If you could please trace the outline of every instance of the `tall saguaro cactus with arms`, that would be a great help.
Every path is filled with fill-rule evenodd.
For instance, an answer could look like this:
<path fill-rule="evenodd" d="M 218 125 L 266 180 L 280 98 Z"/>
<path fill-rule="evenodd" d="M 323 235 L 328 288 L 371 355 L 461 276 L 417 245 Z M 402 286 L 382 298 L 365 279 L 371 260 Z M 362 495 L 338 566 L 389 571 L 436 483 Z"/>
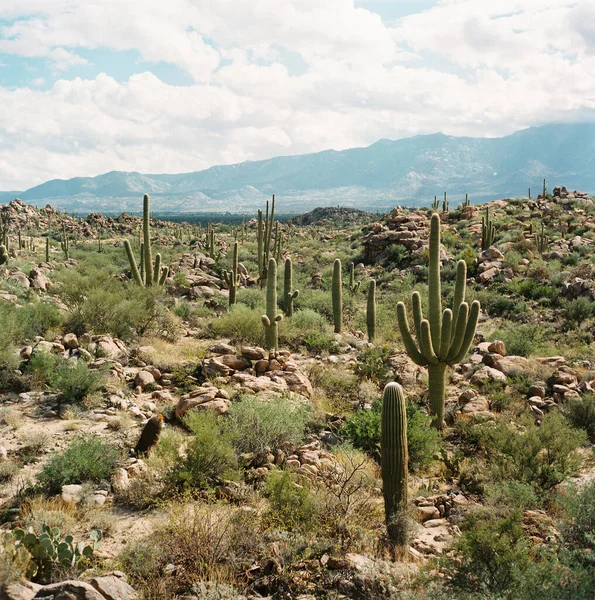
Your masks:
<path fill-rule="evenodd" d="M 277 265 L 274 258 L 270 258 L 268 262 L 267 271 L 266 310 L 266 314 L 261 317 L 265 330 L 265 334 L 266 346 L 270 354 L 276 354 L 278 347 L 278 323 L 282 320 L 283 315 L 277 313 Z"/>
<path fill-rule="evenodd" d="M 466 285 L 466 263 L 462 260 L 458 261 L 455 285 L 453 307 L 442 310 L 440 271 L 440 217 L 435 213 L 431 218 L 430 233 L 430 247 L 428 292 L 429 296 L 429 314 L 426 320 L 423 315 L 420 295 L 417 291 L 412 294 L 412 308 L 417 344 L 413 338 L 408 321 L 406 308 L 403 302 L 397 303 L 397 313 L 399 329 L 408 355 L 418 366 L 427 366 L 429 375 L 429 391 L 431 412 L 434 417 L 433 425 L 439 429 L 443 428 L 445 396 L 445 382 L 446 368 L 460 362 L 468 351 L 475 333 L 481 305 L 475 300 L 470 307 L 465 301 Z"/>

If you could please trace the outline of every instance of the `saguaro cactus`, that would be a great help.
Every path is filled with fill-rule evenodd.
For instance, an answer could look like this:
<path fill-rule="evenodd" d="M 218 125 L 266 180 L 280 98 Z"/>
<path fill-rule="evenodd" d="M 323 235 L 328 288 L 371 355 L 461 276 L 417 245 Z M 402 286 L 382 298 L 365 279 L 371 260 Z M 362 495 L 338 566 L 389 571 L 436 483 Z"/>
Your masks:
<path fill-rule="evenodd" d="M 45 252 L 45 259 L 46 263 L 49 263 L 49 248 L 50 246 L 49 241 L 49 237 L 50 236 L 46 237 Z"/>
<path fill-rule="evenodd" d="M 150 235 L 150 203 L 149 196 L 145 194 L 143 200 L 143 240 L 140 244 L 140 269 L 136 262 L 130 243 L 126 240 L 124 243 L 125 249 L 129 260 L 131 273 L 134 281 L 139 285 L 148 287 L 154 284 L 164 285 L 169 269 L 161 266 L 161 255 L 157 253 L 155 264 L 153 264 Z"/>
<path fill-rule="evenodd" d="M 283 306 L 286 316 L 291 317 L 293 314 L 293 300 L 299 296 L 299 290 L 293 290 L 292 271 L 292 263 L 291 258 L 288 257 L 285 261 L 284 272 L 284 287 Z"/>
<path fill-rule="evenodd" d="M 493 244 L 495 236 L 495 226 L 492 221 L 489 214 L 489 207 L 486 207 L 486 213 L 484 217 L 482 217 L 482 231 L 481 246 L 482 250 L 486 250 Z"/>
<path fill-rule="evenodd" d="M 465 198 L 465 200 L 463 204 L 463 208 L 469 208 L 471 205 L 471 203 L 468 197 L 468 193 L 466 193 Z"/>
<path fill-rule="evenodd" d="M 443 212 L 447 213 L 449 209 L 449 205 L 447 201 L 447 193 L 445 190 L 444 194 L 443 203 L 443 209 L 442 207 Z"/>
<path fill-rule="evenodd" d="M 374 341 L 376 330 L 376 300 L 375 296 L 376 288 L 376 282 L 373 278 L 369 283 L 367 301 L 367 311 L 366 315 L 367 321 L 367 325 L 368 339 L 370 343 Z"/>
<path fill-rule="evenodd" d="M 62 228 L 62 232 L 60 240 L 61 247 L 66 259 L 68 260 L 69 256 L 70 241 L 69 238 L 65 225 L 63 224 Z"/>
<path fill-rule="evenodd" d="M 443 427 L 446 367 L 458 363 L 468 351 L 474 337 L 481 305 L 475 300 L 470 307 L 465 301 L 466 283 L 466 264 L 464 260 L 458 261 L 455 285 L 453 307 L 442 311 L 440 272 L 440 219 L 437 213 L 431 217 L 428 294 L 429 298 L 429 320 L 423 317 L 420 294 L 416 291 L 412 295 L 412 306 L 417 345 L 413 339 L 408 322 L 406 309 L 403 302 L 397 303 L 397 313 L 399 329 L 408 355 L 419 366 L 428 366 L 430 407 L 434 420 L 433 425 L 439 429 Z"/>
<path fill-rule="evenodd" d="M 267 278 L 266 303 L 266 314 L 262 316 L 262 322 L 265 328 L 265 336 L 267 349 L 271 352 L 276 353 L 278 348 L 278 323 L 282 320 L 283 315 L 277 313 L 277 267 L 275 259 L 271 258 L 268 263 L 267 270 L 268 275 Z"/>
<path fill-rule="evenodd" d="M 234 241 L 232 265 L 230 270 L 224 272 L 224 278 L 229 288 L 229 307 L 236 303 L 237 297 L 237 292 L 240 282 L 238 255 L 238 241 Z"/>
<path fill-rule="evenodd" d="M 432 205 L 432 210 L 437 211 L 439 208 L 439 200 L 438 202 L 437 197 L 435 194 L 434 199 Z"/>
<path fill-rule="evenodd" d="M 5 245 L 0 245 L 0 265 L 4 265 L 7 264 L 9 256 Z"/>
<path fill-rule="evenodd" d="M 354 262 L 351 262 L 350 265 L 349 282 L 349 286 L 348 286 L 351 293 L 354 294 L 359 290 L 361 283 L 360 281 L 356 282 L 355 279 L 355 267 Z"/>
<path fill-rule="evenodd" d="M 545 233 L 545 229 L 543 221 L 541 224 L 541 232 L 535 234 L 535 242 L 538 250 L 542 255 L 548 249 L 549 245 L 549 237 Z"/>
<path fill-rule="evenodd" d="M 341 333 L 342 327 L 342 271 L 341 260 L 337 258 L 334 262 L 332 281 L 332 303 L 333 309 L 334 329 L 335 333 Z"/>
<path fill-rule="evenodd" d="M 402 386 L 392 381 L 384 388 L 381 418 L 381 468 L 386 522 L 388 537 L 393 543 L 403 545 L 406 540 L 406 521 L 408 470 L 407 424 L 405 399 Z"/>

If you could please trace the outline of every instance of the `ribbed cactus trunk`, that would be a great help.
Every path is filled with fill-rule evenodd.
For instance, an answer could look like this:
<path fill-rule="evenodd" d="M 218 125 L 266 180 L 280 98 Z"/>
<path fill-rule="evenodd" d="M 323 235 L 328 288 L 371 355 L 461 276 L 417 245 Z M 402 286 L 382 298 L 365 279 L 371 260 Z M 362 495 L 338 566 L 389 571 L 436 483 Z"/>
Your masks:
<path fill-rule="evenodd" d="M 239 261 L 238 257 L 239 247 L 239 242 L 235 240 L 233 250 L 233 255 L 231 269 L 224 272 L 224 278 L 229 288 L 229 306 L 231 306 L 237 302 L 237 292 L 239 285 Z"/>
<path fill-rule="evenodd" d="M 334 329 L 335 333 L 341 333 L 342 329 L 342 273 L 341 260 L 337 258 L 334 262 L 332 281 L 332 303 L 333 309 Z"/>
<path fill-rule="evenodd" d="M 288 257 L 285 261 L 284 272 L 284 285 L 283 306 L 286 316 L 291 317 L 293 314 L 293 301 L 299 294 L 298 290 L 293 291 L 292 270 L 292 263 L 291 258 Z"/>
<path fill-rule="evenodd" d="M 260 208 L 258 211 L 257 240 L 257 255 L 258 271 L 259 281 L 263 281 L 263 234 L 264 236 L 263 227 L 263 218 L 262 211 Z"/>
<path fill-rule="evenodd" d="M 443 426 L 446 367 L 454 365 L 462 360 L 472 344 L 479 316 L 480 306 L 478 301 L 474 301 L 470 308 L 465 301 L 466 283 L 466 263 L 462 260 L 458 262 L 455 284 L 453 306 L 442 311 L 440 272 L 440 218 L 438 214 L 434 214 L 431 219 L 430 236 L 430 256 L 428 290 L 429 300 L 429 318 L 424 320 L 422 309 L 421 298 L 418 292 L 412 293 L 412 309 L 417 343 L 413 339 L 409 326 L 405 305 L 400 301 L 397 305 L 397 315 L 399 327 L 405 348 L 410 358 L 418 365 L 428 367 L 429 375 L 429 391 L 431 412 L 434 417 L 433 424 L 440 430 Z"/>
<path fill-rule="evenodd" d="M 375 340 L 376 334 L 376 299 L 375 295 L 376 289 L 376 281 L 372 279 L 369 283 L 367 302 L 367 312 L 366 314 L 367 324 L 368 339 L 371 344 Z"/>
<path fill-rule="evenodd" d="M 49 237 L 46 237 L 45 257 L 46 263 L 49 263 Z"/>
<path fill-rule="evenodd" d="M 282 320 L 283 316 L 277 313 L 277 267 L 275 259 L 271 258 L 268 263 L 267 270 L 266 314 L 262 316 L 262 322 L 265 328 L 265 336 L 266 346 L 270 353 L 276 353 L 278 348 L 278 323 Z"/>
<path fill-rule="evenodd" d="M 398 545 L 405 545 L 407 534 L 406 519 L 408 492 L 407 488 L 408 480 L 408 455 L 406 405 L 403 389 L 399 384 L 393 382 L 386 385 L 383 395 L 383 401 L 381 417 L 381 467 L 385 508 L 385 517 L 388 537 L 391 542 Z"/>
<path fill-rule="evenodd" d="M 153 284 L 153 264 L 151 248 L 150 233 L 150 200 L 148 194 L 145 194 L 143 200 L 143 234 L 144 256 L 145 282 L 147 288 Z"/>
<path fill-rule="evenodd" d="M 127 239 L 124 243 L 125 250 L 130 264 L 131 272 L 133 279 L 139 286 L 143 286 L 143 280 L 141 274 L 138 269 L 136 261 L 134 257 L 130 243 Z"/>

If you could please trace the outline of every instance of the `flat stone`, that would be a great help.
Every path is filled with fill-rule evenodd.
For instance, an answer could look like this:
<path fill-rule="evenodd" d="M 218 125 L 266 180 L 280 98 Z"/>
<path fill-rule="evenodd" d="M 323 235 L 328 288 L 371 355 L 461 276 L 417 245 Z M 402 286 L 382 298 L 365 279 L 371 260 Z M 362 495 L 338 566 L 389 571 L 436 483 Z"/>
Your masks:
<path fill-rule="evenodd" d="M 92 578 L 89 583 L 99 592 L 101 593 L 106 600 L 137 600 L 139 596 L 135 590 L 123 579 L 112 575 L 106 576 Z"/>
<path fill-rule="evenodd" d="M 81 581 L 64 581 L 59 583 L 43 586 L 34 597 L 34 600 L 42 599 L 53 600 L 106 600 L 105 597 L 89 584 Z"/>

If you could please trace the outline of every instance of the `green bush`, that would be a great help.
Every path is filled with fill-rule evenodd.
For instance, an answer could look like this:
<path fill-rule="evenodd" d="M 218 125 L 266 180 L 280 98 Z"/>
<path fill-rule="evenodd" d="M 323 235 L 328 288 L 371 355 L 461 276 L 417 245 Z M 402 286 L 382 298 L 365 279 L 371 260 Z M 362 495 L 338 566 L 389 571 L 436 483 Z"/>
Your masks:
<path fill-rule="evenodd" d="M 360 359 L 356 365 L 354 370 L 357 375 L 362 378 L 369 379 L 379 384 L 383 383 L 389 377 L 389 371 L 388 360 L 392 353 L 390 346 L 386 345 L 381 347 L 372 347 L 364 349 L 361 355 Z"/>
<path fill-rule="evenodd" d="M 291 318 L 281 320 L 279 327 L 279 339 L 281 344 L 297 348 L 303 345 L 310 351 L 315 353 L 330 352 L 336 352 L 338 348 L 333 332 L 332 328 L 326 319 L 321 315 L 310 309 L 297 310 Z"/>
<path fill-rule="evenodd" d="M 547 332 L 539 325 L 515 325 L 517 326 L 499 329 L 493 334 L 494 339 L 501 339 L 505 344 L 508 355 L 513 355 L 527 357 L 539 351 L 544 345 L 547 340 Z"/>
<path fill-rule="evenodd" d="M 452 580 L 456 587 L 478 594 L 495 594 L 486 597 L 493 598 L 509 597 L 498 595 L 508 591 L 519 581 L 530 560 L 528 554 L 529 547 L 521 523 L 521 514 L 517 512 L 502 519 L 493 513 L 475 511 L 467 517 L 462 527 L 462 534 L 457 543 L 457 548 L 460 564 Z"/>
<path fill-rule="evenodd" d="M 591 393 L 585 395 L 580 398 L 572 398 L 564 405 L 564 413 L 574 427 L 585 430 L 590 441 L 595 443 L 595 393 Z"/>
<path fill-rule="evenodd" d="M 114 446 L 93 435 L 84 435 L 74 439 L 64 451 L 54 453 L 47 464 L 37 477 L 39 484 L 46 493 L 52 495 L 60 493 L 62 486 L 69 484 L 98 483 L 110 480 L 117 468 L 120 457 L 120 451 Z"/>
<path fill-rule="evenodd" d="M 269 514 L 275 524 L 290 530 L 304 528 L 311 530 L 316 512 L 316 502 L 306 486 L 298 485 L 294 475 L 289 471 L 284 470 L 280 471 L 276 470 L 271 472 L 267 479 L 266 486 L 266 492 L 269 502 Z"/>
<path fill-rule="evenodd" d="M 409 453 L 409 469 L 413 471 L 420 470 L 430 465 L 434 461 L 434 456 L 440 449 L 442 442 L 441 434 L 431 426 L 431 419 L 415 402 L 407 401 L 406 409 L 407 415 L 407 437 Z M 352 443 L 354 447 L 364 451 L 379 460 L 382 399 L 378 399 L 369 410 L 358 410 L 347 420 L 342 430 L 342 434 Z"/>
<path fill-rule="evenodd" d="M 561 482 L 568 476 L 576 472 L 581 462 L 575 451 L 578 447 L 586 442 L 586 434 L 571 427 L 562 415 L 556 412 L 545 415 L 540 427 L 535 426 L 532 416 L 525 415 L 519 420 L 520 428 L 515 425 L 501 422 L 483 429 L 486 453 L 495 469 L 496 474 L 500 480 L 515 480 L 533 485 L 543 490 L 548 490 Z"/>
<path fill-rule="evenodd" d="M 595 315 L 595 303 L 584 297 L 580 297 L 567 303 L 564 307 L 564 318 L 568 327 L 571 328 L 578 326 L 584 321 Z"/>
<path fill-rule="evenodd" d="M 235 470 L 237 466 L 237 462 L 231 440 L 231 435 L 222 427 L 222 423 L 215 412 L 190 411 L 185 419 L 185 423 L 193 435 L 186 447 L 186 458 L 180 468 L 174 475 L 175 480 L 185 486 L 200 488 L 208 488 L 220 482 L 225 478 L 230 479 L 235 478 Z"/>
<path fill-rule="evenodd" d="M 242 304 L 237 304 L 232 306 L 228 313 L 222 315 L 211 323 L 211 332 L 214 337 L 221 338 L 228 338 L 236 343 L 247 343 L 261 346 L 265 343 L 264 330 L 262 323 L 262 311 L 257 309 L 252 309 Z"/>
<path fill-rule="evenodd" d="M 258 455 L 264 454 L 267 448 L 274 451 L 287 443 L 296 446 L 301 444 L 310 414 L 310 405 L 296 402 L 287 397 L 281 397 L 262 400 L 255 396 L 243 396 L 232 404 L 226 420 L 225 428 L 238 452 L 252 452 Z"/>

